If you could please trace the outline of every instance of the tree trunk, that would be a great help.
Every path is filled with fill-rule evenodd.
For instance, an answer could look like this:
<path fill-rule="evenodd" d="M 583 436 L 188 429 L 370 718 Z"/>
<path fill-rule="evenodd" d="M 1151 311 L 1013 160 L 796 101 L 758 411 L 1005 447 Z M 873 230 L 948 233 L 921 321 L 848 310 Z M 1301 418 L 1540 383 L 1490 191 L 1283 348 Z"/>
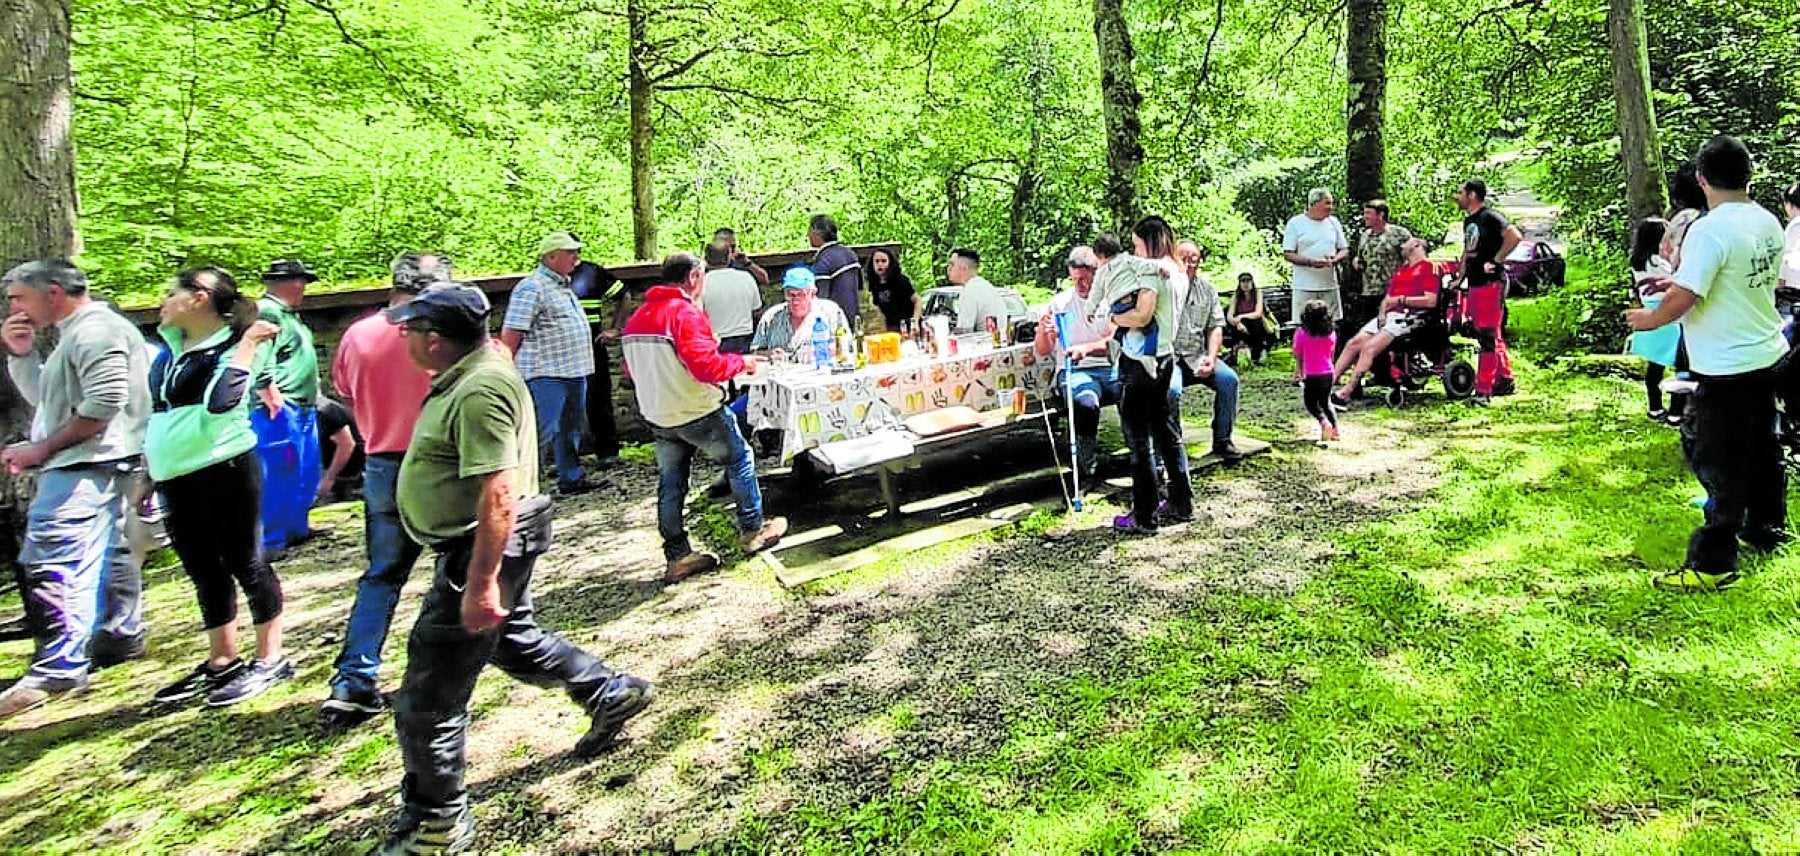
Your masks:
<path fill-rule="evenodd" d="M 1121 0 L 1094 0 L 1094 24 L 1101 74 L 1102 104 L 1107 146 L 1108 175 L 1103 195 L 1103 203 L 1120 230 L 1127 229 L 1137 221 L 1139 215 L 1136 190 L 1137 175 L 1145 155 L 1140 140 L 1141 126 L 1138 114 L 1141 96 L 1133 80 L 1134 51 Z"/>
<path fill-rule="evenodd" d="M 1348 88 L 1346 111 L 1347 135 L 1345 189 L 1347 210 L 1384 195 L 1385 171 L 1384 128 L 1386 61 L 1385 27 L 1387 10 L 1387 0 L 1348 0 L 1346 53 Z"/>
<path fill-rule="evenodd" d="M 627 0 L 629 135 L 634 253 L 639 260 L 657 260 L 657 219 L 654 190 L 654 173 L 651 150 L 656 131 L 651 116 L 655 88 L 646 67 L 645 54 L 648 49 L 649 11 L 642 0 Z"/>
<path fill-rule="evenodd" d="M 1628 210 L 1634 221 L 1659 214 L 1667 206 L 1655 115 L 1651 103 L 1645 27 L 1641 0 L 1608 0 L 1607 25 Z"/>
<path fill-rule="evenodd" d="M 7 90 L 0 100 L 0 268 L 33 258 L 74 256 L 78 249 L 76 218 L 78 209 L 71 130 L 72 105 L 70 4 L 68 0 L 0 0 L 0 67 L 0 86 Z"/>

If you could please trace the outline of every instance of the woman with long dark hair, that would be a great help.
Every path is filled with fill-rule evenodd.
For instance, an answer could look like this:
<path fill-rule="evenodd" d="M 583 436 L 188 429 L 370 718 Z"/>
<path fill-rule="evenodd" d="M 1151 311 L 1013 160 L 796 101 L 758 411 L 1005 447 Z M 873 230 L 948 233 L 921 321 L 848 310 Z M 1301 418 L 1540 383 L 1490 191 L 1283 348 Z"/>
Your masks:
<path fill-rule="evenodd" d="M 282 653 L 283 596 L 278 580 L 263 553 L 260 526 L 260 466 L 255 454 L 256 439 L 249 424 L 250 386 L 255 367 L 267 358 L 265 345 L 279 330 L 271 323 L 256 320 L 256 307 L 243 297 L 231 275 L 214 267 L 181 272 L 161 305 L 159 332 L 166 345 L 151 367 L 152 412 L 145 442 L 148 468 L 165 500 L 168 529 L 176 552 L 195 587 L 209 646 L 209 657 L 185 677 L 155 693 L 154 701 L 171 704 L 205 694 L 209 706 L 225 706 L 251 698 L 293 675 L 292 666 Z M 247 664 L 239 657 L 237 639 L 237 590 L 241 588 L 249 607 L 256 635 L 256 656 Z"/>
<path fill-rule="evenodd" d="M 919 298 L 910 280 L 901 270 L 897 254 L 887 248 L 878 248 L 872 252 L 866 265 L 865 277 L 873 302 L 882 314 L 887 331 L 899 331 L 906 321 L 918 322 L 921 310 Z"/>
<path fill-rule="evenodd" d="M 1229 361 L 1235 366 L 1240 358 L 1240 353 L 1247 348 L 1255 364 L 1260 365 L 1277 340 L 1260 288 L 1250 272 L 1239 273 L 1236 289 L 1233 295 L 1224 333 L 1225 345 L 1231 349 Z"/>
<path fill-rule="evenodd" d="M 1668 367 L 1675 365 L 1679 355 L 1681 335 L 1679 323 L 1672 323 L 1651 330 L 1632 333 L 1628 351 L 1647 360 L 1644 378 L 1647 401 L 1647 416 L 1653 421 L 1678 423 L 1684 408 L 1685 396 L 1673 395 L 1670 409 L 1664 409 L 1661 384 Z M 1653 217 L 1641 221 L 1636 227 L 1629 261 L 1637 296 L 1646 308 L 1653 309 L 1661 302 L 1662 294 L 1645 294 L 1636 285 L 1650 279 L 1672 275 L 1672 267 L 1660 254 L 1669 226 L 1668 221 Z"/>
<path fill-rule="evenodd" d="M 1114 530 L 1129 534 L 1153 534 L 1160 524 L 1191 520 L 1193 497 L 1186 450 L 1180 435 L 1178 414 L 1172 412 L 1171 382 L 1177 369 L 1173 349 L 1175 301 L 1171 283 L 1159 264 L 1125 253 L 1118 239 L 1111 234 L 1098 236 L 1092 247 L 1100 263 L 1089 303 L 1111 317 L 1119 341 L 1117 369 L 1121 383 L 1119 411 L 1132 465 L 1132 511 L 1114 519 Z M 1160 505 L 1156 461 L 1158 456 L 1165 471 L 1169 501 Z"/>

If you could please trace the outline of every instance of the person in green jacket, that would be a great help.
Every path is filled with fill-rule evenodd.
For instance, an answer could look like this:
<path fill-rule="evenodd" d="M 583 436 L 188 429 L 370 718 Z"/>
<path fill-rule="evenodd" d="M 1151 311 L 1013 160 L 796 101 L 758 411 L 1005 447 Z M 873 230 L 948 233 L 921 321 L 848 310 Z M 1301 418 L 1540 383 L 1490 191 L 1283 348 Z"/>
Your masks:
<path fill-rule="evenodd" d="M 279 329 L 269 321 L 258 321 L 255 307 L 243 298 L 230 274 L 215 268 L 202 268 L 181 273 L 161 305 L 159 332 L 166 345 L 150 369 L 152 408 L 145 440 L 146 465 L 164 498 L 172 544 L 196 590 L 209 644 L 209 657 L 185 677 L 155 693 L 156 703 L 175 703 L 205 695 L 208 706 L 225 706 L 251 698 L 293 675 L 293 668 L 282 652 L 283 597 L 280 584 L 263 551 L 258 512 L 261 474 L 249 419 L 251 383 Z M 256 633 L 256 653 L 248 664 L 239 657 L 237 641 L 237 591 L 242 588 Z"/>

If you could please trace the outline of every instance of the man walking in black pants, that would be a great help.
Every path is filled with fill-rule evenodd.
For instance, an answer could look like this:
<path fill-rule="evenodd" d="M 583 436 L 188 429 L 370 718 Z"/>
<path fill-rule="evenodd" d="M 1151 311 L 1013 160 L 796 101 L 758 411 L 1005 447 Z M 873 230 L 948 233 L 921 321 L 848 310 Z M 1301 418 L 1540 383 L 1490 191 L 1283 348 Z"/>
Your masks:
<path fill-rule="evenodd" d="M 397 493 L 402 522 L 411 538 L 436 550 L 433 580 L 409 639 L 407 672 L 395 703 L 396 729 L 406 771 L 401 787 L 404 806 L 390 836 L 375 854 L 457 853 L 473 845 L 474 823 L 464 783 L 464 744 L 470 717 L 468 706 L 479 673 L 490 661 L 518 680 L 539 685 L 559 685 L 591 716 L 591 727 L 574 748 L 582 756 L 608 749 L 625 722 L 648 706 L 653 692 L 650 683 L 614 670 L 535 621 L 529 583 L 535 562 L 550 546 L 551 502 L 537 492 L 537 430 L 531 395 L 511 360 L 488 343 L 489 304 L 481 290 L 461 283 L 429 286 L 412 301 L 384 311 L 401 328 L 411 360 L 435 374 L 399 474 Z"/>
<path fill-rule="evenodd" d="M 1775 217 L 1747 196 L 1753 161 L 1744 144 L 1730 136 L 1717 136 L 1703 145 L 1695 161 L 1710 212 L 1692 224 L 1683 246 L 1680 266 L 1672 278 L 1651 279 L 1651 289 L 1666 293 L 1656 310 L 1638 309 L 1626 313 L 1632 328 L 1645 331 L 1680 318 L 1696 386 L 1681 427 L 1684 456 L 1708 495 L 1703 523 L 1691 536 L 1683 568 L 1656 578 L 1657 587 L 1675 591 L 1718 591 L 1736 582 L 1738 543 L 1766 553 L 1792 539 L 1786 525 L 1785 477 L 1776 430 L 1776 380 L 1773 368 L 1787 350 L 1774 300 L 1784 232 Z"/>

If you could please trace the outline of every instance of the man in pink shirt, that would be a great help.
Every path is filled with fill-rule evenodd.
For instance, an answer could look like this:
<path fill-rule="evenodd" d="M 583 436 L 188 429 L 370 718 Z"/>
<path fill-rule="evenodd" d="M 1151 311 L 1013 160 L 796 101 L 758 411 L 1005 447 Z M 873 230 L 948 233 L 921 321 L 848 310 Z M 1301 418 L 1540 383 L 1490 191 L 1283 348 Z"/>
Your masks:
<path fill-rule="evenodd" d="M 409 358 L 402 332 L 377 312 L 353 324 L 342 336 L 332 367 L 333 383 L 364 435 L 366 450 L 364 481 L 367 568 L 360 580 L 323 713 L 329 723 L 352 726 L 387 709 L 376 678 L 382 650 L 400 592 L 422 550 L 403 530 L 396 499 L 398 471 L 431 384 L 431 376 Z M 389 306 L 403 305 L 430 284 L 451 280 L 452 267 L 449 258 L 433 253 L 405 253 L 393 261 Z"/>

